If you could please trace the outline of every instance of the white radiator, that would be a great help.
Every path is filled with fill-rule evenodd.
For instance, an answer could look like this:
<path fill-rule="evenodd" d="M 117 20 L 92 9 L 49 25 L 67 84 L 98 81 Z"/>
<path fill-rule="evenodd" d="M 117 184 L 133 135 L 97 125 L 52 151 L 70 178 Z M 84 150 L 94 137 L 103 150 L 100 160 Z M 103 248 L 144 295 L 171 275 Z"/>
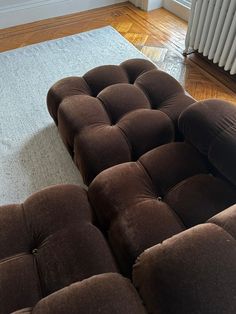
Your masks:
<path fill-rule="evenodd" d="M 233 75 L 236 74 L 236 0 L 192 0 L 191 10 L 186 40 L 186 47 L 185 54 L 192 50 L 198 51 L 218 65 L 228 71 Z"/>

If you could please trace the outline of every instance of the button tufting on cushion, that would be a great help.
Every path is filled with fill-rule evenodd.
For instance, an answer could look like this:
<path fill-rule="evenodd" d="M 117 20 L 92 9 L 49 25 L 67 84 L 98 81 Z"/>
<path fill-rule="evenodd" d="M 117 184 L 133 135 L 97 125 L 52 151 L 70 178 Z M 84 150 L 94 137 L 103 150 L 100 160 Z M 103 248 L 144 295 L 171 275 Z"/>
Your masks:
<path fill-rule="evenodd" d="M 0 234 L 0 313 L 8 313 L 26 307 L 32 306 L 40 299 L 74 282 L 82 280 L 97 274 L 117 271 L 116 265 L 107 243 L 102 234 L 93 224 L 93 215 L 87 199 L 87 193 L 80 187 L 73 185 L 63 185 L 50 187 L 34 194 L 21 205 L 10 205 L 0 207 L 0 219 L 1 223 Z"/>
<path fill-rule="evenodd" d="M 150 61 L 142 59 L 133 59 L 124 62 L 119 65 L 111 65 L 101 66 L 91 70 L 82 77 L 71 77 L 63 79 L 52 86 L 48 93 L 47 100 L 48 110 L 58 126 L 59 131 L 64 143 L 81 172 L 85 183 L 89 184 L 98 173 L 114 165 L 133 160 L 137 160 L 144 153 L 160 145 L 181 137 L 177 123 L 178 117 L 185 108 L 194 103 L 194 99 L 187 95 L 179 83 L 172 77 L 166 73 L 158 70 Z"/>
<path fill-rule="evenodd" d="M 105 170 L 96 177 L 89 187 L 88 193 L 90 202 L 97 215 L 101 228 L 107 233 L 114 252 L 124 273 L 130 274 L 134 261 L 141 252 L 147 248 L 166 239 L 183 230 L 204 222 L 218 213 L 236 202 L 236 175 L 235 171 L 236 149 L 236 107 L 224 101 L 207 101 L 193 104 L 182 113 L 179 123 L 185 137 L 185 142 L 174 142 L 162 145 L 144 154 L 135 162 L 124 163 Z M 219 145 L 222 149 L 222 153 L 209 154 L 206 149 L 200 148 L 216 147 L 223 133 L 225 138 Z"/>

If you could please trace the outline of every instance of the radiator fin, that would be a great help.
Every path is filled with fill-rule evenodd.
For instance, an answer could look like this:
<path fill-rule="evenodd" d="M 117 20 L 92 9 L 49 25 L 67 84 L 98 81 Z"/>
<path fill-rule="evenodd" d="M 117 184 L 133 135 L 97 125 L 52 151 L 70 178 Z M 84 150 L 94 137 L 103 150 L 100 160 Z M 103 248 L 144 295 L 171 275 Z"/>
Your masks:
<path fill-rule="evenodd" d="M 192 0 L 191 10 L 186 41 L 186 51 L 193 50 L 197 51 L 207 57 L 215 63 L 222 67 L 233 75 L 236 74 L 236 0 Z"/>

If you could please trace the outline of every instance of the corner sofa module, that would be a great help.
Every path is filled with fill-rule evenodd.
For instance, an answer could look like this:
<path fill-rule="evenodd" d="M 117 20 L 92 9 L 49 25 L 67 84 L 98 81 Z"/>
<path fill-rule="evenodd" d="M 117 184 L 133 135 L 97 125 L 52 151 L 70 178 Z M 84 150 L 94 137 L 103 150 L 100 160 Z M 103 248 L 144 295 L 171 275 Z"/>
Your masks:
<path fill-rule="evenodd" d="M 146 249 L 186 229 L 206 221 L 213 216 L 236 202 L 236 105 L 214 99 L 196 103 L 190 106 L 179 116 L 179 128 L 183 133 L 185 141 L 168 143 L 158 147 L 146 153 L 135 162 L 129 162 L 117 165 L 104 171 L 97 176 L 89 187 L 88 194 L 90 203 L 95 211 L 101 227 L 107 232 L 110 243 L 124 273 L 129 275 L 134 262 L 138 255 Z"/>
<path fill-rule="evenodd" d="M 50 187 L 34 194 L 21 205 L 10 205 L 0 207 L 0 314 L 6 314 L 24 308 L 34 306 L 39 300 L 60 289 L 74 282 L 83 280 L 94 275 L 117 271 L 116 265 L 107 243 L 102 234 L 94 225 L 92 212 L 87 199 L 87 193 L 80 187 L 73 185 L 63 185 Z"/>
<path fill-rule="evenodd" d="M 114 65 L 101 66 L 91 70 L 82 77 L 69 77 L 61 80 L 52 86 L 47 95 L 48 110 L 56 123 L 63 141 L 79 169 L 86 184 L 90 183 L 101 171 L 117 164 L 129 161 L 136 161 L 141 155 L 158 146 L 172 141 L 181 137 L 177 123 L 180 113 L 196 100 L 187 95 L 179 83 L 172 77 L 166 73 L 158 70 L 154 64 L 144 59 L 132 59 L 122 63 L 118 66 Z"/>

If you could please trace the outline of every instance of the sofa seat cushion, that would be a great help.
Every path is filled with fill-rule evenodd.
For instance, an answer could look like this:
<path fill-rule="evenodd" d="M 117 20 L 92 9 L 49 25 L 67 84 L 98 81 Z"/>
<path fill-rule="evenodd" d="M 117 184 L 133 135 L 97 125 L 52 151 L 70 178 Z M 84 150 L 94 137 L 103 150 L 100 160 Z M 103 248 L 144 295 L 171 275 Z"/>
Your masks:
<path fill-rule="evenodd" d="M 78 186 L 72 185 L 63 185 L 50 187 L 34 194 L 21 205 L 15 205 L 1 206 L 0 211 L 0 293 L 1 297 L 0 308 L 0 313 L 7 313 L 25 307 L 33 306 L 38 300 L 74 282 L 79 281 L 97 274 L 109 272 L 116 272 L 117 268 L 107 243 L 100 231 L 93 224 L 92 212 L 88 202 L 86 192 Z"/>
<path fill-rule="evenodd" d="M 198 174 L 209 174 L 208 162 L 198 152 L 189 145 L 185 143 L 178 143 L 176 142 L 163 145 L 145 154 L 136 162 L 131 162 L 118 165 L 104 171 L 94 179 L 88 190 L 90 202 L 95 210 L 101 225 L 107 231 L 111 223 L 116 217 L 129 208 L 134 208 L 141 203 L 143 208 L 147 205 L 149 200 L 153 200 L 153 204 L 157 204 L 164 203 L 164 198 L 174 192 L 174 188 L 187 179 L 195 177 Z"/>
<path fill-rule="evenodd" d="M 153 63 L 143 59 L 133 59 L 124 62 L 118 66 L 114 65 L 100 66 L 88 72 L 82 77 L 72 77 L 63 79 L 52 86 L 48 93 L 47 99 L 48 109 L 56 124 L 63 141 L 79 169 L 86 184 L 90 183 L 100 172 L 114 165 L 129 161 L 136 161 L 141 155 L 158 146 L 173 141 L 175 137 L 181 136 L 178 130 L 178 117 L 185 108 L 194 103 L 194 99 L 187 95 L 178 82 L 166 73 L 158 70 Z"/>

